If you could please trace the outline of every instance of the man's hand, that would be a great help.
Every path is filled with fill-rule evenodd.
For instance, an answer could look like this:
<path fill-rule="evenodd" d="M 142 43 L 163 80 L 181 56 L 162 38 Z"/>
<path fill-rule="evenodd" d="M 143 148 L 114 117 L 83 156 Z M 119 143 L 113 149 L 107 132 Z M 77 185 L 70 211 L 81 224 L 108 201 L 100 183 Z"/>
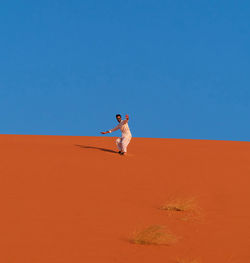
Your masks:
<path fill-rule="evenodd" d="M 107 134 L 107 132 L 99 132 L 102 134 Z"/>
<path fill-rule="evenodd" d="M 128 114 L 125 115 L 127 121 L 128 119 L 129 121 L 129 117 Z"/>

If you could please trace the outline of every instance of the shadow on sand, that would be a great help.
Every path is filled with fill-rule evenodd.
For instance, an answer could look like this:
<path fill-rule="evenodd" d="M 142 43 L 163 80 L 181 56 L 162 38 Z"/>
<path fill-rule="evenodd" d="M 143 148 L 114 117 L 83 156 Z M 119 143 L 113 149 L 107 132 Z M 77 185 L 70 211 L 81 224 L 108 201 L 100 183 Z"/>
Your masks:
<path fill-rule="evenodd" d="M 75 144 L 75 146 L 86 149 L 94 149 L 107 152 L 114 153 L 118 154 L 118 152 L 116 152 L 116 151 L 104 148 L 91 146 L 79 145 Z"/>

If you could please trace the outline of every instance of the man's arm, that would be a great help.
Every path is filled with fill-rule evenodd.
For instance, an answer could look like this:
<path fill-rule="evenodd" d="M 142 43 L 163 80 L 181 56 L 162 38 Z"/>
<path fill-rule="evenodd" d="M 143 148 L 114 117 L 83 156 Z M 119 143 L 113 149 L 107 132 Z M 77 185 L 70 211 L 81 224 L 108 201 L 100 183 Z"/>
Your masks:
<path fill-rule="evenodd" d="M 110 133 L 119 129 L 120 128 L 120 124 L 119 123 L 116 127 L 110 130 L 105 132 L 101 132 L 101 134 L 105 134 Z"/>
<path fill-rule="evenodd" d="M 121 127 L 120 122 L 117 126 L 112 129 L 108 131 L 110 133 L 115 131 L 119 129 L 120 129 L 120 125 Z"/>
<path fill-rule="evenodd" d="M 113 132 L 119 129 L 120 129 L 121 125 L 122 125 L 128 122 L 129 121 L 129 117 L 128 114 L 124 116 L 127 118 L 120 123 L 114 128 L 110 130 L 105 132 L 101 132 L 101 134 L 105 134 Z"/>
<path fill-rule="evenodd" d="M 129 117 L 128 114 L 124 116 L 127 118 L 121 122 L 122 125 L 127 123 L 129 121 Z"/>
<path fill-rule="evenodd" d="M 121 128 L 121 126 L 127 123 L 129 119 L 129 116 L 127 115 L 125 115 L 126 119 L 122 121 L 114 128 L 109 131 L 110 132 L 116 131 L 117 130 Z"/>
<path fill-rule="evenodd" d="M 110 132 L 108 131 L 104 132 L 99 132 L 102 134 L 106 134 Z"/>

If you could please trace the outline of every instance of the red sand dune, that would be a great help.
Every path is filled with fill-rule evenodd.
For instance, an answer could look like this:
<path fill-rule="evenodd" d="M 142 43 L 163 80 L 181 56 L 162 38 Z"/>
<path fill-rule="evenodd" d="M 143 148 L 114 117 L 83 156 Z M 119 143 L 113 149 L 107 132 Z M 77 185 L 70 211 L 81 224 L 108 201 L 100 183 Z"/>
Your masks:
<path fill-rule="evenodd" d="M 1 148 L 0 183 L 1 204 L 0 231 L 0 263 L 66 263 L 99 262 L 103 263 L 174 262 L 176 258 L 193 258 L 202 263 L 250 263 L 250 197 L 249 191 L 250 175 L 250 142 L 194 140 L 133 138 L 129 147 L 129 156 L 121 156 L 105 149 L 116 150 L 114 138 L 103 137 L 37 136 L 0 135 Z M 167 229 L 180 238 L 178 242 L 169 246 L 139 245 L 130 243 L 129 239 L 132 231 L 154 224 L 165 225 Z M 175 216 L 169 216 L 166 211 L 158 209 L 170 196 L 178 198 L 195 197 L 202 210 L 202 216 L 197 220 L 181 220 Z"/>

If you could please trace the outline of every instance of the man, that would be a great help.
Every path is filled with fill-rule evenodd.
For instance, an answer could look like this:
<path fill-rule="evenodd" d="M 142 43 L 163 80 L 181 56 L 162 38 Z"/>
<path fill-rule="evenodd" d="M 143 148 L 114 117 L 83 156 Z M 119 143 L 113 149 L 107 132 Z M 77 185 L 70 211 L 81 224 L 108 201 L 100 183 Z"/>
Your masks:
<path fill-rule="evenodd" d="M 116 118 L 119 123 L 116 127 L 110 130 L 105 132 L 101 132 L 101 134 L 105 134 L 110 133 L 119 129 L 121 130 L 122 134 L 122 136 L 116 140 L 116 144 L 119 150 L 118 154 L 125 155 L 127 151 L 127 147 L 132 137 L 128 124 L 129 117 L 127 114 L 125 120 L 122 120 L 121 115 L 117 113 Z"/>

